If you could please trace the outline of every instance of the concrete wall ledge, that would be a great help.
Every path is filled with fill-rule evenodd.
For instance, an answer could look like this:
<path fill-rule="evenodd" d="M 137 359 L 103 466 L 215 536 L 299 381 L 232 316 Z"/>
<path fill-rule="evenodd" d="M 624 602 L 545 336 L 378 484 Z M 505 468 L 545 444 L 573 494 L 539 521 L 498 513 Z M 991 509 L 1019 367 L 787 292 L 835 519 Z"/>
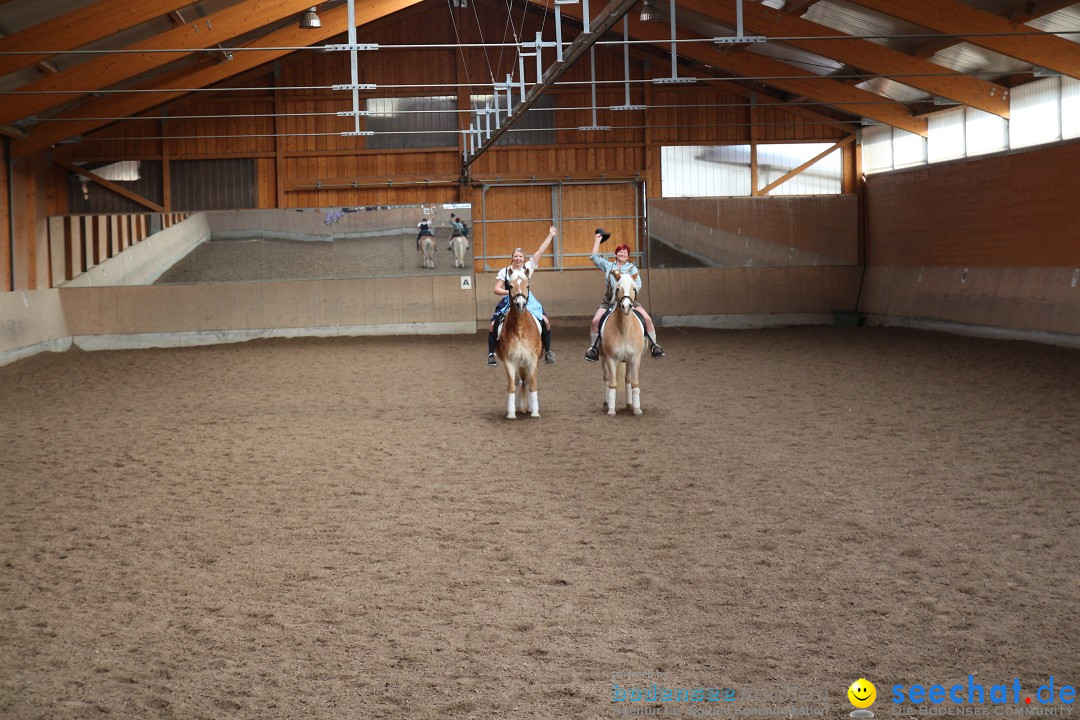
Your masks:
<path fill-rule="evenodd" d="M 698 315 L 662 316 L 659 320 L 660 327 L 691 327 L 713 329 L 755 329 L 774 328 L 801 325 L 832 325 L 834 318 L 833 313 L 780 313 L 776 314 Z"/>
<path fill-rule="evenodd" d="M 901 327 L 919 330 L 942 332 L 989 339 L 1006 340 L 1015 340 L 1041 343 L 1076 349 L 1080 349 L 1080 335 L 1033 330 L 1026 330 L 951 322 L 927 318 L 892 316 L 868 314 L 866 318 L 866 325 L 893 327 Z"/>
<path fill-rule="evenodd" d="M 343 337 L 409 335 L 475 334 L 475 322 L 461 322 L 388 324 L 384 325 L 254 329 L 241 330 L 93 335 L 80 335 L 72 338 L 73 345 L 84 351 L 191 347 L 207 345 L 236 343 L 270 338 L 329 337 Z"/>
<path fill-rule="evenodd" d="M 71 348 L 73 338 L 67 337 L 64 338 L 13 349 L 8 351 L 0 352 L 0 367 L 7 365 L 22 359 L 27 358 L 42 352 L 64 352 Z"/>

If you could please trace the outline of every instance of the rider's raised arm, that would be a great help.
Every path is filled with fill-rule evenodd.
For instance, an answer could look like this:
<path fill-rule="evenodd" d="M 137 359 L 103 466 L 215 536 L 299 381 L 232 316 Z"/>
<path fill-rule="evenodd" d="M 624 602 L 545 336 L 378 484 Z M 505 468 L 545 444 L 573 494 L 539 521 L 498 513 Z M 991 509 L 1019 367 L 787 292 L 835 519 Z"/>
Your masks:
<path fill-rule="evenodd" d="M 543 254 L 550 245 L 557 233 L 556 226 L 552 225 L 546 238 L 541 244 L 531 258 L 532 263 L 534 267 L 538 268 Z"/>
<path fill-rule="evenodd" d="M 610 270 L 611 265 L 599 252 L 601 243 L 603 242 L 603 235 L 597 232 L 595 239 L 590 258 L 594 265 L 606 273 Z"/>

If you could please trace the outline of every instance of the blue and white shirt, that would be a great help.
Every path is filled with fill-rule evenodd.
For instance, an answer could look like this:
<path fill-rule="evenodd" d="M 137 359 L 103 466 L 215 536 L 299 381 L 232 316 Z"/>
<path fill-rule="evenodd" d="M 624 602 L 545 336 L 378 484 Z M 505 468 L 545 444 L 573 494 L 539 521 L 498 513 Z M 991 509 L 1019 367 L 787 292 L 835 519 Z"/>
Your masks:
<path fill-rule="evenodd" d="M 636 289 L 640 291 L 642 287 L 642 283 L 638 269 L 632 262 L 626 262 L 620 266 L 615 262 L 609 261 L 599 254 L 594 254 L 589 257 L 593 263 L 604 272 L 609 292 L 613 291 L 617 283 L 613 275 L 613 271 L 617 270 L 622 274 L 629 274 L 634 277 Z"/>
<path fill-rule="evenodd" d="M 536 295 L 532 292 L 530 287 L 530 292 L 527 304 L 527 308 L 538 320 L 542 319 L 544 312 L 543 308 Z M 500 314 L 505 313 L 509 306 L 509 296 L 503 296 L 500 301 L 496 309 L 496 314 Z M 500 269 L 497 275 L 497 280 L 504 283 L 508 280 L 508 273 L 509 267 L 505 267 Z M 529 269 L 531 277 L 536 271 L 536 267 L 530 258 L 524 263 L 523 267 Z"/>

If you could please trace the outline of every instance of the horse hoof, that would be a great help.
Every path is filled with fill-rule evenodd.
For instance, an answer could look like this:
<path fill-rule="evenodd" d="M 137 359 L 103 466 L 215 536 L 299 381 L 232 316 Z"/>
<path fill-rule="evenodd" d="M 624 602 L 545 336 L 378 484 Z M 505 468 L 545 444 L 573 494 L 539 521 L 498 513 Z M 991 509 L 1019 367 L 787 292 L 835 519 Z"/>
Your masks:
<path fill-rule="evenodd" d="M 608 417 L 609 416 L 615 417 L 616 413 L 614 409 L 612 409 L 607 412 Z"/>
<path fill-rule="evenodd" d="M 508 414 L 506 417 L 506 419 L 512 419 L 510 420 L 516 419 L 516 415 L 514 414 Z"/>
<path fill-rule="evenodd" d="M 539 418 L 540 416 L 539 412 L 538 411 L 530 414 L 530 417 L 535 418 Z"/>
<path fill-rule="evenodd" d="M 639 408 L 633 410 L 633 415 L 638 416 L 642 415 L 642 410 Z"/>

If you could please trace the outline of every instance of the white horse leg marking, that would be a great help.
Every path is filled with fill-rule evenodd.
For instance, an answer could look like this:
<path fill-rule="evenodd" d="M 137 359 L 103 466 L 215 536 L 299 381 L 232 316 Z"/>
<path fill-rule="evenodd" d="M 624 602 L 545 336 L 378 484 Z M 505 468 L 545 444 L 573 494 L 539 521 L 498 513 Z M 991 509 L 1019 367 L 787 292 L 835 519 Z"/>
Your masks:
<path fill-rule="evenodd" d="M 516 415 L 515 411 L 517 398 L 515 393 L 509 393 L 507 397 L 507 419 L 516 419 Z"/>
<path fill-rule="evenodd" d="M 632 389 L 632 399 L 633 415 L 641 415 L 642 413 L 640 402 L 640 387 Z"/>
<path fill-rule="evenodd" d="M 616 396 L 616 387 L 609 387 L 607 390 L 607 397 L 606 402 L 608 410 L 607 413 L 610 417 L 616 414 L 615 408 Z"/>
<path fill-rule="evenodd" d="M 537 391 L 530 391 L 528 398 L 528 407 L 531 417 L 540 417 L 539 411 L 538 394 Z"/>

